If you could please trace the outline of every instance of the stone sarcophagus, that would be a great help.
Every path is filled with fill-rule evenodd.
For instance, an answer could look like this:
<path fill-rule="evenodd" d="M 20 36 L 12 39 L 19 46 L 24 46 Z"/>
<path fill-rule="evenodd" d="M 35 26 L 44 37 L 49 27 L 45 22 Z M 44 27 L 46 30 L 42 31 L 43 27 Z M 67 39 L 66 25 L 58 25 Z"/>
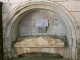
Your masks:
<path fill-rule="evenodd" d="M 41 36 L 39 37 L 27 37 L 23 40 L 18 42 L 15 43 L 14 46 L 16 50 L 16 52 L 18 55 L 26 53 L 36 52 L 40 52 L 42 51 L 37 51 L 37 50 L 39 48 L 56 48 L 61 47 L 59 48 L 63 47 L 61 48 L 65 47 L 65 45 L 64 41 L 63 41 L 60 39 L 55 39 L 51 37 L 45 36 Z M 20 39 L 21 40 L 21 38 L 17 38 Z M 36 48 L 37 48 L 36 50 L 35 47 Z M 33 49 L 33 50 L 32 51 L 32 49 Z M 41 50 L 42 50 L 43 49 L 41 49 Z M 49 52 L 48 51 L 48 53 L 49 53 Z"/>

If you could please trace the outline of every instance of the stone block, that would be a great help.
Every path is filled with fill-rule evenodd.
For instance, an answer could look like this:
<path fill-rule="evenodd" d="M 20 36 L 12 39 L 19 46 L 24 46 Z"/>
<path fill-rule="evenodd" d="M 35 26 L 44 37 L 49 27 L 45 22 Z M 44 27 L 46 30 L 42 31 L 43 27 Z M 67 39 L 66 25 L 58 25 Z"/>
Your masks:
<path fill-rule="evenodd" d="M 10 12 L 10 4 L 7 3 L 7 4 L 4 3 L 2 7 L 2 12 Z"/>
<path fill-rule="evenodd" d="M 21 2 L 23 3 L 28 1 L 30 0 L 22 0 Z"/>
<path fill-rule="evenodd" d="M 21 1 L 22 3 L 32 1 L 34 0 L 23 0 Z"/>
<path fill-rule="evenodd" d="M 74 2 L 76 1 L 70 1 L 66 2 L 57 2 L 66 8 L 67 10 L 72 11 L 80 11 L 80 7 L 79 9 L 80 6 L 80 2 L 78 1 Z"/>
<path fill-rule="evenodd" d="M 50 53 L 50 48 L 43 48 L 43 51 L 47 53 Z"/>
<path fill-rule="evenodd" d="M 52 19 L 54 20 L 49 20 L 49 26 L 55 26 L 59 25 L 60 21 L 57 19 L 58 20 Z"/>
<path fill-rule="evenodd" d="M 24 53 L 24 52 L 23 48 L 19 47 L 21 48 L 15 48 L 16 50 L 17 55 L 20 55 Z"/>
<path fill-rule="evenodd" d="M 57 53 L 61 55 L 61 57 L 62 55 L 64 59 L 69 59 L 70 57 L 70 53 L 68 48 L 57 48 Z"/>
<path fill-rule="evenodd" d="M 38 32 L 37 28 L 38 29 L 37 27 L 30 27 L 32 28 L 32 32 L 30 33 L 37 33 Z"/>
<path fill-rule="evenodd" d="M 51 26 L 47 27 L 47 33 L 50 32 L 48 33 L 53 32 L 54 32 L 54 26 Z"/>
<path fill-rule="evenodd" d="M 42 35 L 42 33 L 32 33 L 33 37 L 34 35 L 38 36 L 36 35 Z"/>
<path fill-rule="evenodd" d="M 48 1 L 46 0 L 32 0 L 35 1 Z"/>
<path fill-rule="evenodd" d="M 5 3 L 9 3 L 9 0 L 0 0 L 1 2 Z"/>
<path fill-rule="evenodd" d="M 18 3 L 14 4 L 10 4 L 10 9 L 9 7 L 10 11 L 11 11 L 20 4 Z"/>
<path fill-rule="evenodd" d="M 26 25 L 30 27 L 35 26 L 35 24 L 36 24 L 34 20 L 27 20 L 26 23 Z"/>
<path fill-rule="evenodd" d="M 76 22 L 80 22 L 80 12 L 70 12 L 74 17 L 76 21 Z"/>
<path fill-rule="evenodd" d="M 30 52 L 36 52 L 36 48 L 30 48 Z"/>
<path fill-rule="evenodd" d="M 50 1 L 67 1 L 65 0 L 47 0 Z"/>
<path fill-rule="evenodd" d="M 75 1 L 80 1 L 80 0 L 72 0 Z"/>
<path fill-rule="evenodd" d="M 36 25 L 34 24 L 36 24 L 34 20 L 30 19 L 27 19 L 28 17 L 27 18 L 23 18 L 21 24 L 20 22 L 21 25 L 20 26 L 24 25 L 22 26 L 26 27 L 32 27 Z"/>
<path fill-rule="evenodd" d="M 38 33 L 46 33 L 47 31 L 47 27 L 38 27 Z"/>
<path fill-rule="evenodd" d="M 61 24 L 60 23 L 58 27 L 57 25 L 55 30 L 57 35 L 60 34 L 65 34 L 65 30 L 63 25 Z"/>
<path fill-rule="evenodd" d="M 44 48 L 36 48 L 36 52 L 42 52 L 40 51 Z"/>
<path fill-rule="evenodd" d="M 51 26 L 47 28 L 47 36 L 48 34 L 51 35 L 55 35 L 56 33 L 56 31 L 55 26 Z"/>
<path fill-rule="evenodd" d="M 16 1 L 12 0 L 9 0 L 11 4 L 12 3 L 21 3 L 21 0 L 14 0 Z"/>
<path fill-rule="evenodd" d="M 2 13 L 2 20 L 4 21 L 9 13 Z"/>
<path fill-rule="evenodd" d="M 57 53 L 57 48 L 50 48 L 50 53 Z"/>
<path fill-rule="evenodd" d="M 29 33 L 22 32 L 18 35 L 23 36 L 28 36 L 33 34 Z"/>
<path fill-rule="evenodd" d="M 25 28 L 27 27 L 23 27 L 19 29 L 21 30 L 18 32 L 22 33 L 26 33 L 25 34 L 33 32 L 32 31 L 32 27 L 29 27 Z"/>

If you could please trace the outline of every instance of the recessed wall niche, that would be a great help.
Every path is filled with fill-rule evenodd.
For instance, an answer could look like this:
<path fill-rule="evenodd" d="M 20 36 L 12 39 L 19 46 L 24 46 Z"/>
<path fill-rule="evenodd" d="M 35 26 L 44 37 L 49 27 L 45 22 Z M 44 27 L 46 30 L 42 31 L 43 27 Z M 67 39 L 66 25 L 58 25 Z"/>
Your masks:
<path fill-rule="evenodd" d="M 17 36 L 22 36 L 20 37 L 24 36 L 28 36 L 30 34 L 26 35 L 28 34 L 22 34 L 21 32 L 22 30 L 19 30 L 22 28 L 20 26 L 22 22 L 24 17 L 22 16 L 27 16 L 31 15 L 32 16 L 30 13 L 31 13 L 33 9 L 34 12 L 37 8 L 37 11 L 39 9 L 43 9 L 47 10 L 47 12 L 45 13 L 47 13 L 49 9 L 50 12 L 56 13 L 55 14 L 57 18 L 57 19 L 54 20 L 58 21 L 59 20 L 60 25 L 57 26 L 61 26 L 61 25 L 65 28 L 60 30 L 60 31 L 64 30 L 65 32 L 65 34 L 67 38 L 68 44 L 69 46 L 64 49 L 63 50 L 61 49 L 60 48 L 60 52 L 61 54 L 61 50 L 63 53 L 63 51 L 64 50 L 65 54 L 64 53 L 65 56 L 63 57 L 71 60 L 77 60 L 76 57 L 77 59 L 76 55 L 77 51 L 76 52 L 76 47 L 77 43 L 76 45 L 77 38 L 75 37 L 77 37 L 76 32 L 76 30 L 73 17 L 72 16 L 65 8 L 58 4 L 54 2 L 44 2 L 40 1 L 38 2 L 31 2 L 23 4 L 22 4 L 16 8 L 11 13 L 5 21 L 6 21 L 8 22 L 4 22 L 3 26 L 4 24 L 4 37 L 5 47 L 6 47 L 8 48 L 4 50 L 9 51 L 7 53 L 8 55 L 10 53 L 12 48 L 11 49 L 12 45 L 11 47 L 11 41 L 17 41 L 15 40 L 19 37 Z M 57 35 L 55 34 L 59 35 L 62 35 L 58 33 L 60 32 L 57 32 L 54 34 L 50 31 L 49 34 L 46 34 L 48 32 L 48 28 L 47 27 L 47 32 L 45 33 L 38 33 L 36 28 L 36 33 L 33 35 L 37 35 L 37 34 L 41 35 L 45 34 L 45 35 L 49 35 L 51 32 L 52 35 Z M 54 17 L 55 18 L 54 16 L 50 15 L 50 17 Z M 28 13 L 30 14 L 24 15 L 27 13 Z M 23 30 L 24 31 L 25 31 L 25 27 Z M 31 35 L 30 33 L 31 36 L 33 33 L 32 34 L 30 30 Z M 54 30 L 55 28 L 56 27 L 53 28 Z M 39 14 L 38 12 L 38 14 L 37 17 Z M 48 27 L 50 26 L 49 24 Z M 58 30 L 57 28 L 56 31 Z M 59 13 L 59 17 L 58 15 Z M 36 15 L 32 15 L 34 16 Z M 19 29 L 18 27 L 19 25 Z M 50 29 L 52 30 L 52 28 Z M 17 33 L 18 31 L 18 35 Z M 48 50 L 47 48 L 46 50 Z M 5 51 L 4 52 L 6 53 Z"/>
<path fill-rule="evenodd" d="M 45 10 L 36 10 L 32 11 L 24 16 L 21 21 L 19 25 L 19 33 L 18 31 L 19 35 L 19 36 L 23 36 L 34 35 L 54 35 L 65 36 L 65 28 L 62 23 L 61 20 L 63 19 L 56 13 L 51 11 Z M 44 33 L 40 33 L 37 31 L 41 29 L 37 29 L 39 28 L 36 26 L 36 21 L 38 20 L 47 20 L 48 22 L 48 26 L 46 27 L 46 32 Z M 45 30 L 44 28 L 43 31 L 44 30 Z M 42 31 L 42 30 L 41 30 L 41 31 Z"/>

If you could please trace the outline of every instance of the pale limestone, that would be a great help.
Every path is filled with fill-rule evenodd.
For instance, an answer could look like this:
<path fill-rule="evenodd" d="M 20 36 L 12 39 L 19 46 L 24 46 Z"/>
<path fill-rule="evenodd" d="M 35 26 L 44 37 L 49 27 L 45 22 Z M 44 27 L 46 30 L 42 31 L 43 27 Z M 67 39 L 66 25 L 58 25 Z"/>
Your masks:
<path fill-rule="evenodd" d="M 69 26 L 70 28 L 68 28 L 68 29 L 70 29 L 71 31 L 69 31 L 68 30 L 66 31 L 69 35 L 67 36 L 68 42 L 70 42 L 70 39 L 69 38 L 72 38 L 73 37 L 73 35 L 75 35 L 76 36 L 76 34 L 74 34 L 75 32 L 73 30 L 76 30 L 76 28 L 75 29 L 73 28 L 73 25 L 75 26 L 74 22 L 73 24 L 70 21 L 72 21 L 73 22 L 74 19 L 71 20 L 71 18 L 65 18 L 67 20 L 67 23 L 69 23 Z M 61 9 L 62 12 L 56 11 L 60 13 L 62 13 L 60 14 L 61 16 L 65 16 L 61 18 L 63 18 L 68 16 L 71 17 L 70 14 L 67 14 L 67 12 L 65 13 L 64 10 L 66 11 L 65 9 L 62 10 L 62 9 Z M 68 55 L 72 57 L 73 56 L 74 58 L 73 60 L 75 60 L 76 57 L 75 56 L 76 55 L 76 51 L 73 52 L 73 55 Z M 14 17 L 16 15 L 21 16 L 17 14 L 14 14 L 15 12 L 13 13 L 11 12 L 12 14 L 9 16 L 9 22 L 10 20 L 12 21 L 11 19 L 11 16 L 13 16 L 12 14 L 14 14 Z M 7 32 L 5 32 L 7 35 L 8 38 L 11 35 L 7 34 Z M 65 26 L 66 24 L 65 22 L 63 22 Z M 70 32 L 72 33 L 72 35 L 69 34 Z M 77 39 L 73 41 L 77 41 Z M 55 8 L 56 10 L 59 10 Z M 22 12 L 21 10 L 24 10 L 22 9 L 20 10 Z M 64 21 L 64 20 L 61 20 L 61 21 Z M 67 29 L 67 26 L 66 26 L 66 29 Z M 73 51 L 70 51 L 70 53 Z M 57 7 L 57 6 L 59 7 L 58 5 L 56 6 Z M 54 7 L 52 6 L 51 8 Z M 7 41 L 8 39 L 6 39 Z M 20 6 L 23 7 L 23 6 Z M 6 26 L 7 26 L 7 23 Z M 72 36 L 72 37 L 69 37 Z M 15 39 L 12 39 L 15 40 Z M 53 3 L 55 5 L 54 3 Z M 62 14 L 64 14 L 62 15 Z M 13 19 L 13 17 L 12 18 Z M 16 18 L 18 18 L 16 17 Z M 7 19 L 6 20 L 7 21 Z M 9 30 L 11 32 L 11 31 Z M 7 38 L 5 37 L 5 38 Z M 73 47 L 71 46 L 71 47 Z M 41 2 L 42 3 L 42 2 Z M 47 5 L 47 4 L 46 5 Z M 64 5 L 64 4 L 63 4 Z M 26 7 L 26 6 L 25 6 Z M 33 6 L 32 6 L 33 7 Z M 39 7 L 39 6 L 38 6 Z M 26 11 L 27 11 L 27 10 Z M 53 10 L 52 10 L 53 11 Z M 62 12 L 63 12 L 63 13 Z M 66 16 L 65 15 L 66 15 Z M 14 22 L 14 21 L 13 21 Z M 72 24 L 72 25 L 71 24 Z M 16 25 L 17 26 L 17 25 Z M 70 25 L 71 25 L 71 26 Z M 16 28 L 16 27 L 15 27 Z M 72 31 L 73 31 L 73 32 Z M 14 33 L 14 32 L 13 32 Z M 9 35 L 9 36 L 8 35 Z M 23 36 L 23 35 L 22 35 Z M 13 36 L 14 37 L 14 36 Z M 74 37 L 75 38 L 75 37 Z M 5 39 L 4 39 L 5 40 Z M 10 39 L 9 39 L 10 40 Z M 74 44 L 74 43 L 73 44 Z M 8 46 L 9 47 L 9 46 Z M 70 48 L 70 47 L 69 47 Z M 66 54 L 65 54 L 66 55 Z M 74 55 L 74 56 L 73 56 Z"/>
<path fill-rule="evenodd" d="M 60 54 L 62 56 L 66 59 L 70 57 L 69 55 L 70 55 L 69 49 L 66 47 L 64 48 L 56 48 L 56 53 Z"/>
<path fill-rule="evenodd" d="M 10 12 L 10 4 L 7 3 L 7 4 L 4 3 L 2 8 L 2 12 Z"/>
<path fill-rule="evenodd" d="M 53 53 L 54 54 L 58 53 L 57 50 L 57 48 L 50 48 L 50 52 L 48 53 Z"/>
<path fill-rule="evenodd" d="M 10 10 L 10 12 L 17 7 L 20 3 L 13 3 L 15 4 L 10 4 L 9 10 L 10 8 L 9 12 Z"/>
<path fill-rule="evenodd" d="M 36 52 L 42 52 L 43 48 L 36 48 Z"/>
<path fill-rule="evenodd" d="M 19 55 L 24 53 L 37 52 L 38 51 L 38 52 L 41 52 L 42 48 L 41 49 L 38 49 L 39 47 L 60 47 L 61 46 L 61 47 L 64 47 L 64 42 L 61 41 L 60 39 L 55 39 L 50 37 L 27 38 L 19 42 L 18 42 L 14 46 L 16 48 L 16 52 Z M 43 48 L 43 50 L 44 52 L 50 52 L 50 48 Z M 36 48 L 37 46 L 38 48 Z M 27 47 L 28 47 L 28 50 Z M 31 47 L 29 48 L 29 47 Z M 35 47 L 35 48 L 34 47 Z M 38 50 L 37 49 L 38 49 Z M 19 50 L 20 50 L 20 51 Z"/>
<path fill-rule="evenodd" d="M 55 32 L 57 36 L 57 34 L 61 35 L 65 35 L 65 29 L 63 25 L 62 26 L 62 22 L 59 21 L 63 19 L 59 16 L 59 15 L 54 12 L 53 12 L 46 10 L 36 10 L 29 13 L 30 14 L 24 15 L 26 16 L 22 18 L 22 22 L 20 22 L 19 29 L 19 33 L 21 36 L 32 35 L 41 35 L 38 33 L 42 33 L 42 35 L 48 35 L 46 34 L 55 35 Z M 40 20 L 38 19 L 44 19 L 48 20 L 49 24 L 49 25 L 46 29 L 46 33 L 44 28 L 42 31 L 42 29 L 38 29 L 38 27 L 36 27 L 36 20 Z M 58 29 L 53 29 L 56 27 Z M 42 13 L 43 13 L 43 14 L 42 15 Z M 43 34 L 43 32 L 44 32 L 44 33 Z"/>
<path fill-rule="evenodd" d="M 65 2 L 67 0 L 47 0 L 50 1 L 61 1 L 59 2 L 64 1 Z"/>
<path fill-rule="evenodd" d="M 15 54 L 20 55 L 23 53 L 24 53 L 24 52 L 23 48 L 16 48 L 16 52 L 18 53 Z"/>
<path fill-rule="evenodd" d="M 75 1 L 80 1 L 80 0 L 72 0 Z"/>
<path fill-rule="evenodd" d="M 36 52 L 36 48 L 30 48 L 30 52 Z"/>
<path fill-rule="evenodd" d="M 44 39 L 41 37 L 39 37 L 38 40 L 39 43 L 37 44 L 44 46 L 48 46 L 49 45 L 48 41 Z"/>
<path fill-rule="evenodd" d="M 47 53 L 50 53 L 50 48 L 43 48 L 43 51 Z"/>
<path fill-rule="evenodd" d="M 2 15 L 3 21 L 4 21 L 9 13 L 2 13 Z"/>
<path fill-rule="evenodd" d="M 69 1 L 67 2 L 57 2 L 60 4 L 65 7 L 68 11 L 80 11 L 80 7 L 79 9 L 80 5 L 80 1 L 75 1 L 77 2 L 73 1 Z"/>
<path fill-rule="evenodd" d="M 59 39 L 55 39 L 50 37 L 39 37 L 37 38 L 27 38 L 21 41 L 22 42 L 18 42 L 13 46 L 18 47 L 61 47 L 59 46 L 64 47 L 64 42 Z"/>
<path fill-rule="evenodd" d="M 0 0 L 0 1 L 5 3 L 9 3 L 9 0 Z"/>
<path fill-rule="evenodd" d="M 77 23 L 78 21 L 80 24 L 80 12 L 70 12 L 73 16 Z"/>
<path fill-rule="evenodd" d="M 14 0 L 16 1 L 12 0 L 9 0 L 11 4 L 12 3 L 21 3 L 21 0 Z"/>
<path fill-rule="evenodd" d="M 23 2 L 28 2 L 30 0 L 23 0 L 20 2 L 25 3 Z"/>

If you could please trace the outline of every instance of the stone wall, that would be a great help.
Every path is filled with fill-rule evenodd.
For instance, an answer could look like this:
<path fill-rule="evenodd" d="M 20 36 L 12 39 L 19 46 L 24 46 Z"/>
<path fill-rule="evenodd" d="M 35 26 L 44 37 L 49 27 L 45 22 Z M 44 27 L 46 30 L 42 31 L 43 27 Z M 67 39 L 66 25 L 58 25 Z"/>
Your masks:
<path fill-rule="evenodd" d="M 79 9 L 80 5 L 80 0 L 16 0 L 18 1 L 10 0 L 0 0 L 2 3 L 3 1 L 2 13 L 3 17 L 2 15 L 3 19 L 2 17 L 3 21 L 4 21 L 10 12 L 17 6 L 21 4 L 26 2 L 37 1 L 49 1 L 58 3 L 68 10 L 70 13 L 71 15 L 72 13 L 72 17 L 73 16 L 75 20 L 75 23 L 78 27 L 80 22 L 79 18 L 80 20 L 79 14 L 80 16 L 80 7 Z M 78 33 L 77 35 L 79 35 Z M 77 25 L 77 23 L 78 23 L 78 24 Z"/>
<path fill-rule="evenodd" d="M 33 11 L 26 15 L 25 16 L 20 23 L 19 30 L 19 35 L 22 36 L 35 35 L 54 35 L 65 36 L 65 28 L 61 21 L 62 20 L 63 20 L 59 15 L 54 12 L 53 12 L 46 10 L 36 10 L 34 11 Z M 37 20 L 47 20 L 48 22 L 48 26 L 44 27 L 46 28 L 41 29 L 40 27 L 36 26 L 37 22 L 36 24 Z M 44 30 L 46 31 L 43 31 Z"/>
<path fill-rule="evenodd" d="M 80 20 L 79 14 L 80 16 L 80 7 L 79 9 L 80 5 L 80 1 L 78 0 L 47 0 L 50 1 L 54 2 L 54 1 L 60 4 L 68 10 L 74 17 L 76 22 L 80 22 L 80 21 L 79 18 Z M 16 0 L 18 1 L 10 0 L 0 0 L 4 3 L 3 6 L 3 12 L 2 10 L 3 16 L 3 21 L 10 12 L 11 11 L 18 5 L 24 3 L 24 2 L 37 1 L 42 1 L 40 0 Z M 44 1 L 48 1 L 46 0 L 41 0 Z M 78 15 L 78 16 L 77 17 L 77 15 Z"/>
<path fill-rule="evenodd" d="M 75 20 L 75 24 L 77 29 L 77 35 L 78 41 L 76 42 L 79 42 L 80 30 L 80 19 L 79 21 L 80 17 L 80 7 L 79 9 L 80 5 L 80 0 L 14 0 L 16 1 L 12 0 L 0 0 L 2 2 L 3 2 L 2 12 L 3 18 L 3 23 L 4 21 L 10 12 L 13 11 L 14 8 L 19 5 L 26 2 L 39 1 L 48 1 L 55 2 L 61 5 L 68 10 L 71 15 L 72 15 Z M 79 48 L 80 44 L 77 44 L 78 49 L 76 50 L 80 51 L 80 46 Z M 79 57 L 80 56 L 80 52 L 78 52 L 78 56 L 76 57 Z M 77 59 L 79 60 L 79 58 Z"/>

